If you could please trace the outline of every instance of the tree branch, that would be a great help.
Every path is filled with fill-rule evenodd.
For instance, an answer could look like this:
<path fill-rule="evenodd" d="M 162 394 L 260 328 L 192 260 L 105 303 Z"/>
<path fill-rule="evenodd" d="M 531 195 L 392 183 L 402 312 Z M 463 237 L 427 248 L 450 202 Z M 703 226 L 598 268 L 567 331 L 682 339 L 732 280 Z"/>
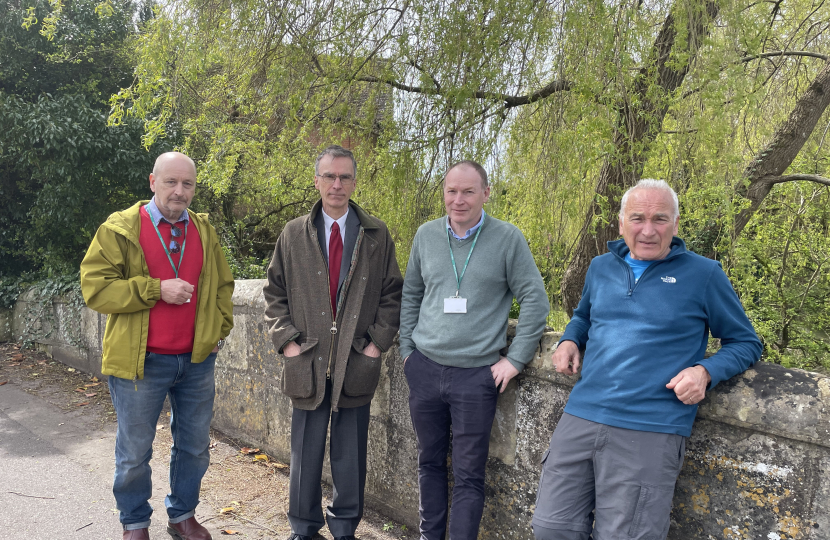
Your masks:
<path fill-rule="evenodd" d="M 440 92 L 441 90 L 441 85 L 434 76 L 434 75 L 428 72 L 419 64 L 415 61 L 410 59 L 406 63 L 421 72 L 428 76 L 431 80 L 437 91 Z"/>
<path fill-rule="evenodd" d="M 745 63 L 758 59 L 786 56 L 809 57 L 817 58 L 826 61 L 830 60 L 830 56 L 818 53 L 807 51 L 771 51 L 769 52 L 743 57 L 731 64 L 725 64 L 721 67 L 721 71 L 725 69 L 729 65 Z M 692 89 L 688 90 L 682 94 L 681 99 L 685 99 L 702 90 L 705 84 Z M 771 77 L 769 77 L 758 87 L 763 87 Z"/>
<path fill-rule="evenodd" d="M 739 60 L 740 63 L 746 63 L 756 59 L 786 56 L 813 57 L 826 61 L 830 60 L 830 56 L 818 53 L 807 51 L 771 51 L 773 52 L 761 53 L 761 54 L 744 57 Z"/>
<path fill-rule="evenodd" d="M 532 103 L 545 98 L 555 93 L 572 90 L 573 84 L 568 80 L 555 80 L 539 90 L 530 94 L 517 96 L 496 92 L 484 91 L 480 90 L 473 93 L 472 97 L 476 99 L 503 101 L 507 109 Z M 428 95 L 439 95 L 444 96 L 448 94 L 445 90 L 437 89 L 431 89 L 401 83 L 390 78 L 381 78 L 370 75 L 365 75 L 354 78 L 359 82 L 381 83 L 406 92 Z"/>
<path fill-rule="evenodd" d="M 773 176 L 767 176 L 759 180 L 770 186 L 793 181 L 809 181 L 823 185 L 830 186 L 830 179 L 818 175 L 808 174 L 791 174 L 793 175 Z"/>

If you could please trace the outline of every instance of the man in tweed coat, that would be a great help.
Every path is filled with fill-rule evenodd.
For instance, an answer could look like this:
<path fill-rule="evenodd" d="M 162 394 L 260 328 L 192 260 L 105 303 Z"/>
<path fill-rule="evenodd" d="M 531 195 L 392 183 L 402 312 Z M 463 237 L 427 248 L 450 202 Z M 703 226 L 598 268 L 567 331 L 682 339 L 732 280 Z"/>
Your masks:
<path fill-rule="evenodd" d="M 282 392 L 292 400 L 291 459 L 288 518 L 292 528 L 291 540 L 310 540 L 323 526 L 321 479 L 327 431 L 330 423 L 330 460 L 334 487 L 332 503 L 326 510 L 326 520 L 334 540 L 352 540 L 363 511 L 370 403 L 379 380 L 382 361 L 380 355 L 391 346 L 399 326 L 402 279 L 395 255 L 394 243 L 385 224 L 349 200 L 356 185 L 356 164 L 352 152 L 339 146 L 329 146 L 316 158 L 314 186 L 322 195 L 309 214 L 289 222 L 277 240 L 264 291 L 266 303 L 265 321 L 274 346 L 283 359 Z"/>

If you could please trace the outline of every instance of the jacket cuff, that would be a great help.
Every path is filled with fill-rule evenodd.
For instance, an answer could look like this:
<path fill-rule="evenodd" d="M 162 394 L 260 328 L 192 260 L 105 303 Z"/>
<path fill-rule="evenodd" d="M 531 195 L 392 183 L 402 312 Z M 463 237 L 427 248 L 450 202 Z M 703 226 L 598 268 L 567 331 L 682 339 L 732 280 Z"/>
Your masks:
<path fill-rule="evenodd" d="M 285 347 L 289 343 L 296 340 L 300 335 L 299 331 L 293 335 L 287 340 L 279 347 L 278 352 L 279 354 L 283 354 L 283 351 Z"/>
<path fill-rule="evenodd" d="M 155 278 L 151 278 L 148 283 L 149 287 L 148 286 L 150 298 L 147 300 L 152 300 L 159 301 L 161 298 L 160 281 L 162 280 Z"/>
<path fill-rule="evenodd" d="M 376 347 L 383 353 L 387 352 L 390 347 L 383 347 L 372 335 L 371 330 L 367 330 L 367 341 L 370 341 L 375 344 Z"/>

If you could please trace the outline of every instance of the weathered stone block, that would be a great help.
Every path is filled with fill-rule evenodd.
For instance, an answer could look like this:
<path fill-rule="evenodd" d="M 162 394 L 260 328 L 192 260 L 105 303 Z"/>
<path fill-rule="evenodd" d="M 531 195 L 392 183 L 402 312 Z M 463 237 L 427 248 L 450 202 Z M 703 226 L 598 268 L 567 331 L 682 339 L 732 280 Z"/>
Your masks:
<path fill-rule="evenodd" d="M 12 310 L 0 308 L 0 342 L 9 341 L 13 339 L 12 324 Z"/>
<path fill-rule="evenodd" d="M 674 496 L 672 539 L 705 538 L 819 538 L 821 524 L 817 522 L 813 504 L 822 480 L 822 467 L 830 455 L 827 448 L 803 443 L 703 419 L 696 423 L 692 437 L 688 440 L 686 457 Z"/>

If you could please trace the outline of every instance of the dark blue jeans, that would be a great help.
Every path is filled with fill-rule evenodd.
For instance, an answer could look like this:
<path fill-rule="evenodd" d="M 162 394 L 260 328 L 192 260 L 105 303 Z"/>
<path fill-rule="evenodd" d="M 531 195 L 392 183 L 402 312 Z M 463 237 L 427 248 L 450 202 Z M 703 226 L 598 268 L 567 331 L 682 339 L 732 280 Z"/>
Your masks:
<path fill-rule="evenodd" d="M 148 528 L 153 510 L 148 501 L 152 493 L 150 460 L 152 456 L 152 446 L 165 397 L 169 395 L 172 410 L 170 424 L 173 441 L 170 458 L 170 491 L 165 500 L 169 522 L 178 523 L 194 515 L 198 504 L 201 481 L 209 465 L 210 423 L 213 415 L 215 354 L 211 354 L 200 364 L 191 363 L 191 354 L 167 355 L 149 353 L 145 360 L 144 378 L 136 381 L 109 376 L 109 384 L 112 401 L 117 414 L 116 463 L 113 490 L 122 523 L 125 530 Z"/>
<path fill-rule="evenodd" d="M 444 540 L 447 527 L 448 501 L 448 474 L 447 459 L 450 443 L 450 429 L 452 429 L 452 463 L 454 482 L 449 530 L 451 540 L 476 540 L 483 511 L 485 471 L 489 448 L 490 433 L 495 415 L 498 391 L 489 366 L 474 368 L 459 368 L 439 365 L 415 349 L 406 362 L 404 368 L 410 391 L 409 401 L 411 417 L 417 440 L 420 499 L 420 531 L 422 540 Z"/>

